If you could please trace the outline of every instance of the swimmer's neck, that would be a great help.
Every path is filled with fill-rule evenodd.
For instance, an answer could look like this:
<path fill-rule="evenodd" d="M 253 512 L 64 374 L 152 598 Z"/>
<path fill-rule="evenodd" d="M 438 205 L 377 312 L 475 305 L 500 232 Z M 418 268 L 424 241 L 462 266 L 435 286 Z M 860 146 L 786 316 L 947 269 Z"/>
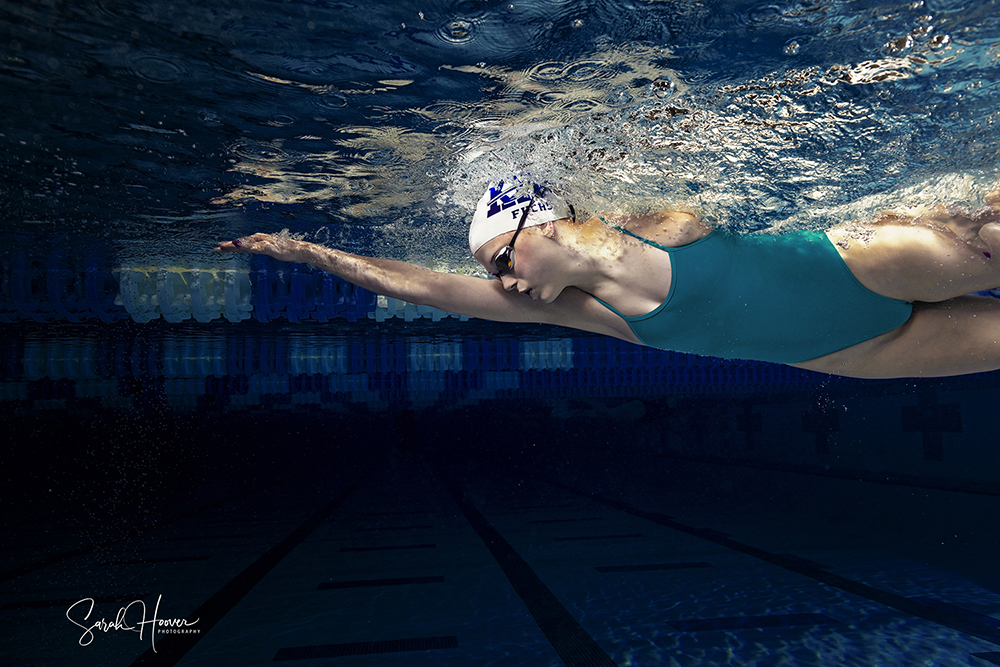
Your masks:
<path fill-rule="evenodd" d="M 555 240 L 566 249 L 568 260 L 560 267 L 567 272 L 566 283 L 605 301 L 621 302 L 626 295 L 636 292 L 635 275 L 643 275 L 647 272 L 662 273 L 665 269 L 669 281 L 669 260 L 666 254 L 651 247 L 615 228 L 606 217 L 596 216 L 580 223 L 565 222 L 556 226 Z"/>
<path fill-rule="evenodd" d="M 669 254 L 640 240 L 635 235 L 665 247 L 682 247 L 711 233 L 711 229 L 695 216 L 688 213 L 670 211 L 638 214 L 601 214 L 581 223 L 565 221 L 557 226 L 558 241 L 575 254 L 574 261 L 568 263 L 570 272 L 567 283 L 629 314 L 640 314 L 652 310 L 666 298 L 672 278 L 672 268 Z"/>

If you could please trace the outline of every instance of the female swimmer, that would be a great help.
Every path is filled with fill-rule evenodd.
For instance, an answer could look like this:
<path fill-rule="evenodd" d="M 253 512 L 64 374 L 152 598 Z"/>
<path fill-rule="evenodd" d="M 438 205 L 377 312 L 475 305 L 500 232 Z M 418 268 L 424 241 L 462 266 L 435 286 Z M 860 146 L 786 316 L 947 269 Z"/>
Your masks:
<path fill-rule="evenodd" d="M 471 253 L 497 280 L 433 271 L 404 262 L 359 256 L 279 236 L 259 234 L 219 244 L 217 251 L 265 254 L 282 261 L 309 263 L 378 294 L 488 320 L 555 324 L 665 349 L 723 357 L 771 361 L 838 375 L 865 378 L 949 376 L 1000 369 L 1000 299 L 968 295 L 1000 286 L 1000 190 L 988 196 L 988 205 L 973 214 L 941 207 L 906 213 L 884 213 L 871 223 L 842 225 L 824 232 L 799 232 L 782 235 L 738 235 L 710 229 L 694 215 L 678 212 L 597 216 L 577 222 L 573 208 L 551 191 L 512 179 L 490 188 L 476 208 L 469 236 Z"/>

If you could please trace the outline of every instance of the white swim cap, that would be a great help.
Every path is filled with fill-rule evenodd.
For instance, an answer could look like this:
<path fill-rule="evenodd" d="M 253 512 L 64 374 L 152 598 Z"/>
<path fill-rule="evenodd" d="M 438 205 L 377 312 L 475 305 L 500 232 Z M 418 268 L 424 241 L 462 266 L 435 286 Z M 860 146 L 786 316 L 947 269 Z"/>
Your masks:
<path fill-rule="evenodd" d="M 469 246 L 473 254 L 485 244 L 500 235 L 515 231 L 526 206 L 531 202 L 531 211 L 524 223 L 524 227 L 538 226 L 550 221 L 571 217 L 571 209 L 561 197 L 537 184 L 525 184 L 514 177 L 489 188 L 477 205 L 469 231 Z"/>

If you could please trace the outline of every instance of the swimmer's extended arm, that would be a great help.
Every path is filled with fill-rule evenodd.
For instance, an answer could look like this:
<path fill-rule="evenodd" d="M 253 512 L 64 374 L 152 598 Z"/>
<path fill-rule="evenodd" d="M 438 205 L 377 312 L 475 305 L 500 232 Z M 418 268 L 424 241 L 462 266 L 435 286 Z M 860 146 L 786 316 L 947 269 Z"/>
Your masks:
<path fill-rule="evenodd" d="M 405 262 L 360 256 L 310 243 L 268 234 L 255 234 L 235 241 L 220 243 L 217 250 L 221 252 L 238 252 L 267 255 L 281 261 L 307 263 L 334 274 L 354 284 L 379 294 L 401 299 L 413 303 L 440 307 L 434 298 L 448 289 L 429 290 L 428 283 L 440 282 L 436 277 L 436 272 Z"/>
<path fill-rule="evenodd" d="M 405 262 L 356 255 L 310 243 L 267 234 L 255 234 L 235 241 L 220 243 L 216 250 L 220 252 L 236 252 L 267 255 L 282 261 L 308 263 L 380 295 L 396 298 L 415 304 L 432 306 L 448 312 L 497 321 L 557 324 L 612 335 L 619 335 L 586 316 L 593 300 L 574 290 L 578 294 L 565 294 L 553 303 L 546 305 L 517 294 L 505 292 L 500 282 L 471 276 L 438 272 Z"/>

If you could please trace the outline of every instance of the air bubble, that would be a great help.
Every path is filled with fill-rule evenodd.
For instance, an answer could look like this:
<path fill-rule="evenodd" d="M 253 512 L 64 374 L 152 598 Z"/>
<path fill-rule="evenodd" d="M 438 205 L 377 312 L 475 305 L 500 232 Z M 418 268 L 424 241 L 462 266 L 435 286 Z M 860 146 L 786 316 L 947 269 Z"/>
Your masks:
<path fill-rule="evenodd" d="M 366 162 L 375 165 L 384 166 L 392 163 L 396 160 L 393 152 L 385 149 L 375 149 L 366 153 L 361 157 Z"/>
<path fill-rule="evenodd" d="M 930 43 L 931 48 L 935 50 L 945 48 L 950 45 L 951 39 L 949 35 L 945 34 L 938 34 L 931 38 Z"/>
<path fill-rule="evenodd" d="M 295 117 L 283 114 L 277 114 L 269 120 L 264 123 L 274 127 L 283 127 L 292 125 L 297 122 Z"/>
<path fill-rule="evenodd" d="M 475 24 L 471 21 L 463 19 L 453 19 L 440 27 L 436 34 L 446 42 L 456 44 L 466 43 L 472 40 L 475 35 Z"/>
<path fill-rule="evenodd" d="M 185 77 L 187 73 L 183 65 L 169 59 L 156 56 L 142 56 L 133 61 L 132 66 L 136 74 L 146 80 L 155 83 L 164 84 L 174 82 Z"/>
<path fill-rule="evenodd" d="M 622 107 L 631 104 L 634 98 L 632 96 L 626 89 L 619 89 L 612 92 L 607 102 L 608 106 L 615 107 Z"/>
<path fill-rule="evenodd" d="M 339 109 L 347 106 L 348 102 L 346 97 L 339 93 L 327 92 L 319 95 L 314 99 L 317 106 L 323 109 Z"/>
<path fill-rule="evenodd" d="M 257 163 L 282 163 L 288 160 L 288 153 L 277 145 L 264 142 L 260 142 L 249 139 L 245 139 L 235 143 L 227 151 L 244 160 Z"/>
<path fill-rule="evenodd" d="M 653 81 L 650 85 L 650 89 L 655 96 L 662 99 L 670 96 L 673 92 L 675 87 L 674 82 L 667 78 L 662 77 Z"/>
<path fill-rule="evenodd" d="M 914 44 L 914 39 L 910 34 L 905 36 L 892 40 L 885 45 L 884 52 L 888 55 L 898 55 L 910 50 Z"/>

